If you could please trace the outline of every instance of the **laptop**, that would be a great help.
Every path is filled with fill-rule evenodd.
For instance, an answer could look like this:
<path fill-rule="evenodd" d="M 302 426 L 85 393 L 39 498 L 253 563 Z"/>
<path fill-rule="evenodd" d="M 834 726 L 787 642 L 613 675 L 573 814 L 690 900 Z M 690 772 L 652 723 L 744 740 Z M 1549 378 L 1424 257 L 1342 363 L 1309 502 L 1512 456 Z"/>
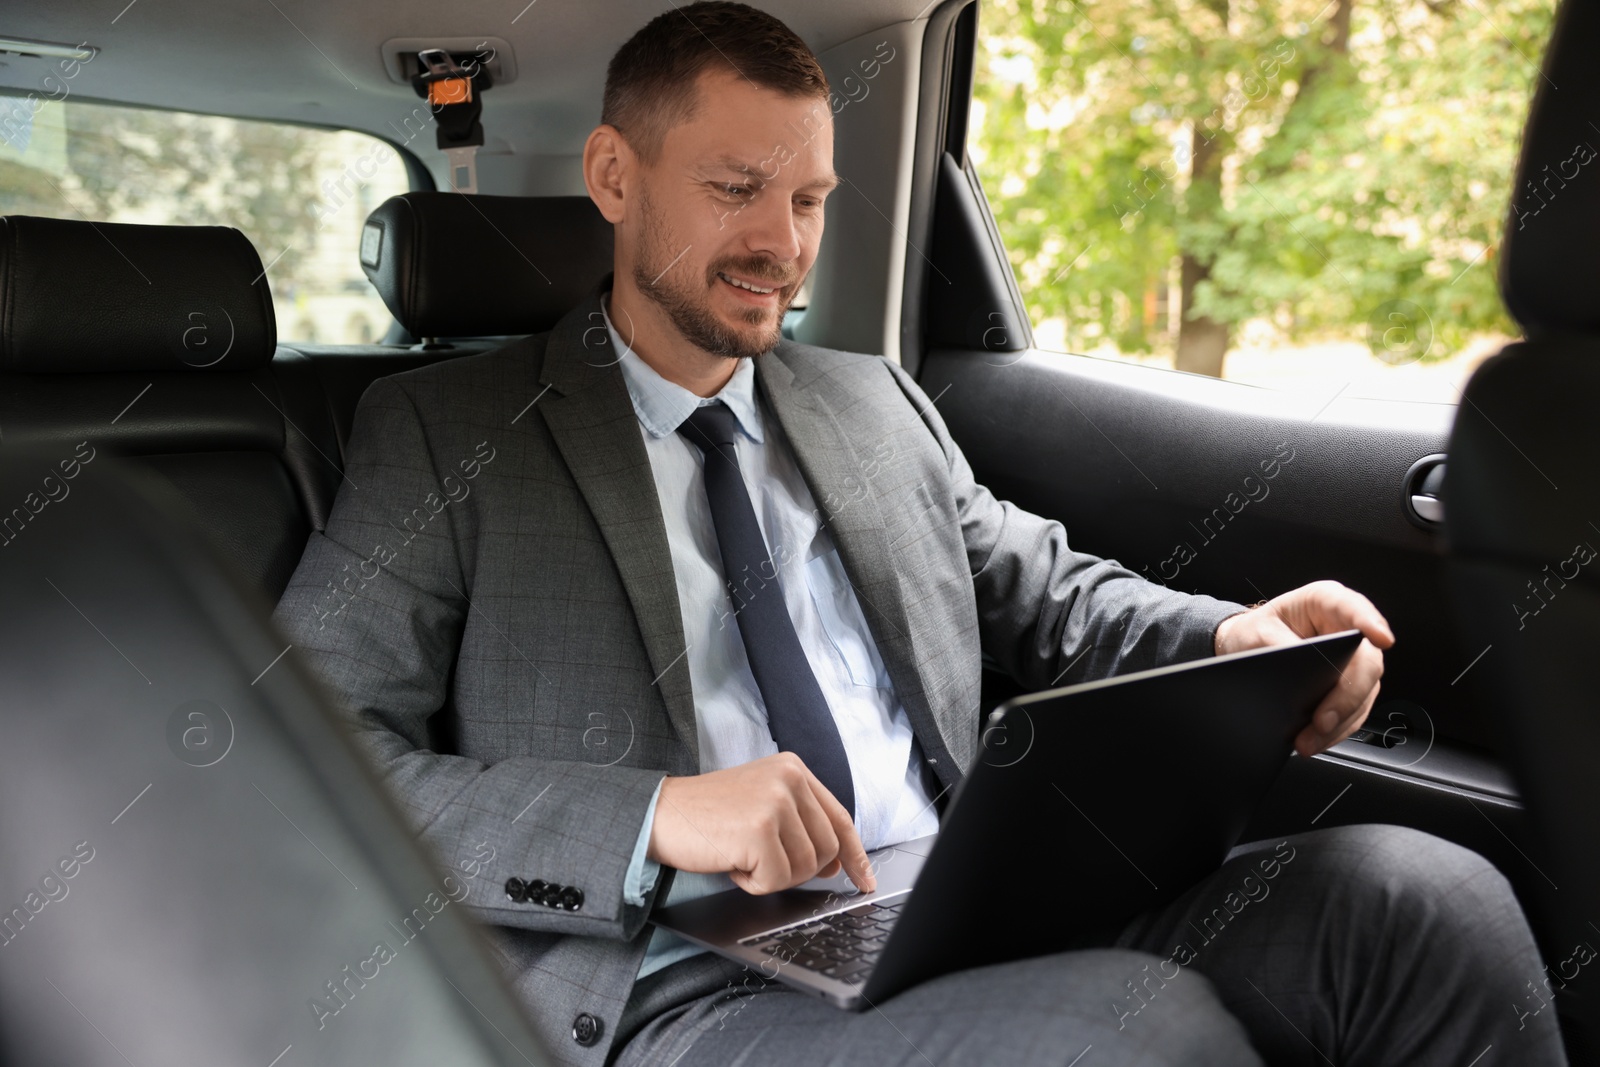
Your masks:
<path fill-rule="evenodd" d="M 1172 900 L 1221 865 L 1292 753 L 1292 744 L 1359 645 L 1361 632 L 1349 630 L 1288 645 L 1246 651 L 1015 697 L 991 712 L 973 764 L 952 797 L 938 833 L 869 852 L 878 888 L 863 895 L 843 873 L 763 896 L 732 889 L 655 910 L 651 921 L 689 940 L 847 1010 L 863 1010 L 907 988 L 949 972 L 1110 942 L 1133 916 Z"/>

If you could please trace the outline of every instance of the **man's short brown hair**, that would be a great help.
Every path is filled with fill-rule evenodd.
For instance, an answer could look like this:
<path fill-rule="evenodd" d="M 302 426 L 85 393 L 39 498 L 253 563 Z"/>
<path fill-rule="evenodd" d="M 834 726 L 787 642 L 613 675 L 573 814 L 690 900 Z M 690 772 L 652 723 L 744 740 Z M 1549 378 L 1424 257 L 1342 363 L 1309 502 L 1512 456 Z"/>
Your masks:
<path fill-rule="evenodd" d="M 829 98 L 830 91 L 825 74 L 810 48 L 778 18 L 744 4 L 710 0 L 667 11 L 651 20 L 619 49 L 608 65 L 601 122 L 619 129 L 635 152 L 648 163 L 658 156 L 668 129 L 691 118 L 696 102 L 696 82 L 703 71 L 719 68 L 735 73 L 754 85 L 787 95 Z"/>

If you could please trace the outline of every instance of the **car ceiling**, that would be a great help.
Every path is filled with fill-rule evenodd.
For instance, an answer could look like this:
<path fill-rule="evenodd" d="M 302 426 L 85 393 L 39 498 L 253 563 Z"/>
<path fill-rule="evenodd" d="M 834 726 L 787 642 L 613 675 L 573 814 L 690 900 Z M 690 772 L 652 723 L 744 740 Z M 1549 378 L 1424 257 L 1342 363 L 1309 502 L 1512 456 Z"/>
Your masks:
<path fill-rule="evenodd" d="M 670 0 L 500 0 L 494 4 L 427 3 L 422 0 L 364 0 L 358 3 L 309 0 L 53 0 L 49 4 L 10 5 L 0 16 L 0 37 L 95 45 L 101 50 L 67 85 L 77 97 L 234 116 L 285 120 L 356 129 L 396 139 L 406 117 L 423 103 L 409 86 L 390 80 L 381 49 L 390 38 L 498 38 L 510 44 L 517 77 L 485 93 L 486 151 L 524 156 L 576 155 L 598 118 L 606 63 L 622 42 L 652 17 L 677 6 Z M 811 0 L 782 0 L 758 5 L 785 20 L 818 53 L 880 27 L 917 18 L 933 6 L 926 0 L 853 0 L 823 4 Z M 0 90 L 61 94 L 50 77 L 60 60 L 0 53 Z"/>

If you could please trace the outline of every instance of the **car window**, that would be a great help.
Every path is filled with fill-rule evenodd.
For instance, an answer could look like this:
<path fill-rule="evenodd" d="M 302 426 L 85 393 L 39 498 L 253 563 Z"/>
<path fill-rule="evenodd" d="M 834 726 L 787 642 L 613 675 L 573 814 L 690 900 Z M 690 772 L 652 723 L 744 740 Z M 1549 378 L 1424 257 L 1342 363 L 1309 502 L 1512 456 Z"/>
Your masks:
<path fill-rule="evenodd" d="M 1475 365 L 1517 334 L 1496 289 L 1496 251 L 1505 223 L 1521 132 L 1554 11 L 1545 0 L 1455 4 L 1402 0 L 1380 5 L 1343 0 L 1167 5 L 1141 0 L 1049 4 L 996 0 L 981 9 L 969 151 L 1016 273 L 1039 348 L 1119 358 L 1317 395 L 1453 401 Z"/>
<path fill-rule="evenodd" d="M 280 340 L 355 344 L 381 341 L 393 320 L 364 275 L 357 254 L 366 215 L 387 197 L 408 190 L 407 168 L 394 148 L 379 139 L 352 132 L 82 102 L 59 93 L 0 97 L 0 214 L 22 214 L 112 222 L 236 226 L 252 240 L 265 268 L 275 302 Z"/>

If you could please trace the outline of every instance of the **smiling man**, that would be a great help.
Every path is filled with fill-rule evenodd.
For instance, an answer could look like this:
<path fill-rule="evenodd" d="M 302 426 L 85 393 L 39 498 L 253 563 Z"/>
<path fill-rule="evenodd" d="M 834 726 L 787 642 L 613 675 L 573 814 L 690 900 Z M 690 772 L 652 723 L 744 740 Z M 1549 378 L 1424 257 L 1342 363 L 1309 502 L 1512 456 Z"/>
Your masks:
<path fill-rule="evenodd" d="M 590 134 L 583 159 L 589 192 L 608 220 L 616 224 L 617 270 L 609 308 L 650 344 L 642 357 L 662 377 L 704 397 L 725 386 L 740 359 L 753 359 L 778 345 L 783 317 L 814 262 L 823 230 L 825 197 L 840 183 L 832 168 L 833 132 L 825 79 L 819 68 L 800 74 L 785 66 L 790 54 L 778 49 L 736 70 L 691 61 L 693 53 L 663 56 L 654 35 L 640 35 L 612 60 L 601 126 Z M 774 90 L 788 78 L 801 92 Z"/>
<path fill-rule="evenodd" d="M 1353 733 L 1375 701 L 1391 630 L 1369 600 L 1335 582 L 1317 582 L 1254 607 L 1173 591 L 1069 546 L 1062 526 L 997 499 L 977 482 L 933 403 L 895 362 L 784 341 L 780 323 L 816 259 L 835 175 L 828 81 L 812 52 L 778 20 L 737 3 L 698 3 L 659 15 L 620 48 L 608 70 L 602 121 L 586 141 L 582 167 L 590 197 L 615 228 L 614 274 L 547 334 L 375 382 L 358 408 L 343 485 L 324 533 L 314 533 L 276 615 L 298 651 L 333 689 L 345 717 L 422 839 L 453 867 L 494 861 L 505 893 L 468 897 L 531 1017 L 563 1062 L 590 1065 L 1067 1063 L 1093 1045 L 1093 1064 L 1438 1063 L 1563 1063 L 1553 1014 L 1508 1011 L 1542 970 L 1530 933 L 1504 878 L 1480 856 L 1418 831 L 1390 826 L 1344 826 L 1258 843 L 1166 907 L 1132 920 L 1111 945 L 945 975 L 853 1015 L 703 951 L 646 922 L 652 907 L 735 886 L 760 895 L 842 871 L 863 890 L 874 887 L 866 852 L 936 831 L 940 804 L 976 757 L 982 654 L 1034 689 L 1358 627 L 1367 639 L 1296 744 L 1308 756 Z M 331 577 L 374 563 L 366 547 L 391 537 L 391 518 L 438 491 L 460 463 L 475 488 L 387 558 L 334 618 L 320 605 Z"/>

